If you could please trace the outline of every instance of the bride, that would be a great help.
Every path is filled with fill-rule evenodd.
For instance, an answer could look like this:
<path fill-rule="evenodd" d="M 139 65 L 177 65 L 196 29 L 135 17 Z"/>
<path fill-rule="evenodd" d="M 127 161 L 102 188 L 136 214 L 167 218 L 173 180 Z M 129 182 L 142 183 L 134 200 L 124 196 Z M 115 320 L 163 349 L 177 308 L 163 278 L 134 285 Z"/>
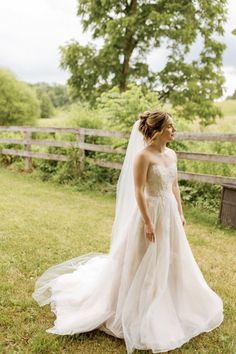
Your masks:
<path fill-rule="evenodd" d="M 97 253 L 85 254 L 51 267 L 37 280 L 33 297 L 40 306 L 49 304 L 56 317 L 54 324 L 47 332 L 62 335 L 70 335 L 90 331 L 96 328 L 116 337 L 124 339 L 128 354 L 132 353 L 135 349 L 146 350 L 150 349 L 154 353 L 164 352 L 178 348 L 195 336 L 212 330 L 223 322 L 223 306 L 221 298 L 208 286 L 193 256 L 184 231 L 185 219 L 183 214 L 177 178 L 176 153 L 165 145 L 174 139 L 175 129 L 171 115 L 164 111 L 144 112 L 134 124 L 117 186 L 116 212 L 112 230 L 109 254 Z"/>

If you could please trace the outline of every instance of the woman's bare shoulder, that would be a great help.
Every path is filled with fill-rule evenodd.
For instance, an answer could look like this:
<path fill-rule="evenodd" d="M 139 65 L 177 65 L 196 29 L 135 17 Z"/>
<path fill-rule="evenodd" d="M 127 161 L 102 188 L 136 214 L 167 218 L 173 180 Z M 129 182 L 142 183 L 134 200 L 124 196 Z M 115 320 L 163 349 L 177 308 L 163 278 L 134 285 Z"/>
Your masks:
<path fill-rule="evenodd" d="M 135 157 L 135 161 L 140 163 L 145 164 L 149 163 L 149 154 L 147 150 L 145 149 L 147 148 L 144 148 L 142 149 L 137 153 Z"/>

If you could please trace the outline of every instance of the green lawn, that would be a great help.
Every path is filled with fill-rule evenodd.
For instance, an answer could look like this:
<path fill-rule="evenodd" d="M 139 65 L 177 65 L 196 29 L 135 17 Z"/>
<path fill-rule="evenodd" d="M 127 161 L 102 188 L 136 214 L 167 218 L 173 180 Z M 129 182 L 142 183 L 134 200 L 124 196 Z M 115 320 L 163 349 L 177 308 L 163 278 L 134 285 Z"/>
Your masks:
<path fill-rule="evenodd" d="M 215 104 L 221 108 L 224 115 L 225 116 L 236 116 L 236 100 L 234 99 L 230 99 L 232 100 L 227 100 L 220 102 L 219 102 Z"/>
<path fill-rule="evenodd" d="M 41 308 L 35 303 L 31 296 L 36 278 L 45 270 L 52 265 L 85 253 L 94 251 L 104 252 L 108 251 L 114 212 L 115 201 L 114 197 L 88 192 L 77 192 L 68 186 L 61 186 L 46 182 L 42 182 L 27 174 L 18 174 L 12 171 L 0 168 L 0 195 L 1 201 L 0 236 L 1 240 L 0 285 L 1 294 L 0 299 L 0 352 L 10 354 L 20 353 L 63 354 L 104 354 L 109 353 L 126 354 L 124 342 L 97 330 L 84 334 L 69 336 L 55 336 L 44 331 L 52 326 L 54 317 L 48 306 Z M 217 225 L 214 216 L 207 215 L 202 211 L 186 207 L 186 215 L 187 223 L 186 230 L 195 257 L 209 284 L 223 298 L 225 313 L 225 320 L 219 328 L 209 333 L 203 334 L 195 338 L 173 353 L 203 354 L 225 354 L 236 353 L 233 344 L 233 337 L 236 332 L 236 326 L 234 317 L 236 309 L 235 301 L 236 297 L 234 284 L 236 267 L 235 260 L 236 232 L 231 229 Z M 137 351 L 134 353 L 150 353 Z"/>
<path fill-rule="evenodd" d="M 43 127 L 71 127 L 71 125 L 69 122 L 68 117 L 68 113 L 65 111 L 61 110 L 57 109 L 59 110 L 56 110 L 55 116 L 51 118 L 44 118 L 38 119 L 37 124 L 38 126 Z"/>

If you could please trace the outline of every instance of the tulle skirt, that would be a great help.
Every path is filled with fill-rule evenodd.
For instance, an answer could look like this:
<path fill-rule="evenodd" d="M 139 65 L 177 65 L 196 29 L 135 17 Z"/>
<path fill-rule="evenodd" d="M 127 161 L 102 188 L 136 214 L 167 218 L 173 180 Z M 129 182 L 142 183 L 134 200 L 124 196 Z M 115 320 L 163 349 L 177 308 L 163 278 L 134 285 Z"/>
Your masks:
<path fill-rule="evenodd" d="M 223 306 L 221 298 L 208 286 L 193 256 L 182 225 L 174 195 L 170 193 L 160 197 L 153 197 L 147 196 L 147 204 L 152 221 L 155 227 L 155 242 L 150 242 L 145 236 L 145 230 L 139 210 L 135 211 L 122 239 L 118 247 L 111 248 L 109 254 L 92 253 L 76 257 L 50 268 L 37 280 L 33 296 L 40 306 L 49 304 L 56 317 L 54 324 L 47 332 L 62 335 L 69 335 L 90 331 L 96 328 L 116 337 L 124 339 L 128 354 L 132 353 L 134 349 L 150 350 L 154 353 L 165 352 L 179 347 L 200 333 L 210 331 L 219 326 L 223 319 Z"/>

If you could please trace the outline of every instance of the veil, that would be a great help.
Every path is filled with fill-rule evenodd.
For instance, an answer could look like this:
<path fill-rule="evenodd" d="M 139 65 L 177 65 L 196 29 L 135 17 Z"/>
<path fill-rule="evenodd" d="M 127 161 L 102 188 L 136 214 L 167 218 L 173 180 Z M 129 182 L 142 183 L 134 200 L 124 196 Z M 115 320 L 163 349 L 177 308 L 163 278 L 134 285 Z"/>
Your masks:
<path fill-rule="evenodd" d="M 93 270 L 97 275 L 99 269 L 101 269 L 105 260 L 109 258 L 111 261 L 109 264 L 107 271 L 112 273 L 112 267 L 114 256 L 119 247 L 125 240 L 127 235 L 126 231 L 133 214 L 136 211 L 137 207 L 135 196 L 133 173 L 133 164 L 136 154 L 145 146 L 145 142 L 143 136 L 138 129 L 140 120 L 137 120 L 134 124 L 129 139 L 129 141 L 121 171 L 118 179 L 116 193 L 116 199 L 115 216 L 112 228 L 112 231 L 110 243 L 110 252 L 108 253 L 93 252 L 81 255 L 51 267 L 40 276 L 36 282 L 35 286 L 35 290 L 32 296 L 37 301 L 40 306 L 51 303 L 51 287 L 55 279 L 61 275 L 76 271 L 80 265 L 88 264 L 87 268 L 82 268 L 81 273 L 82 279 L 89 279 L 91 270 Z M 87 289 L 86 286 L 84 290 L 89 292 L 89 285 Z M 94 301 L 94 297 L 92 296 L 90 301 Z M 104 278 L 107 282 L 106 272 Z M 101 290 L 102 292 L 103 283 L 101 283 Z M 98 287 L 96 290 L 96 297 L 97 295 Z"/>
<path fill-rule="evenodd" d="M 110 245 L 110 252 L 114 252 L 124 240 L 126 230 L 130 220 L 137 207 L 135 195 L 133 173 L 133 165 L 134 159 L 136 155 L 146 144 L 143 136 L 139 130 L 140 119 L 137 119 L 134 124 L 130 135 L 126 153 L 119 178 L 117 183 L 116 196 L 115 219 L 112 228 L 112 233 Z"/>

